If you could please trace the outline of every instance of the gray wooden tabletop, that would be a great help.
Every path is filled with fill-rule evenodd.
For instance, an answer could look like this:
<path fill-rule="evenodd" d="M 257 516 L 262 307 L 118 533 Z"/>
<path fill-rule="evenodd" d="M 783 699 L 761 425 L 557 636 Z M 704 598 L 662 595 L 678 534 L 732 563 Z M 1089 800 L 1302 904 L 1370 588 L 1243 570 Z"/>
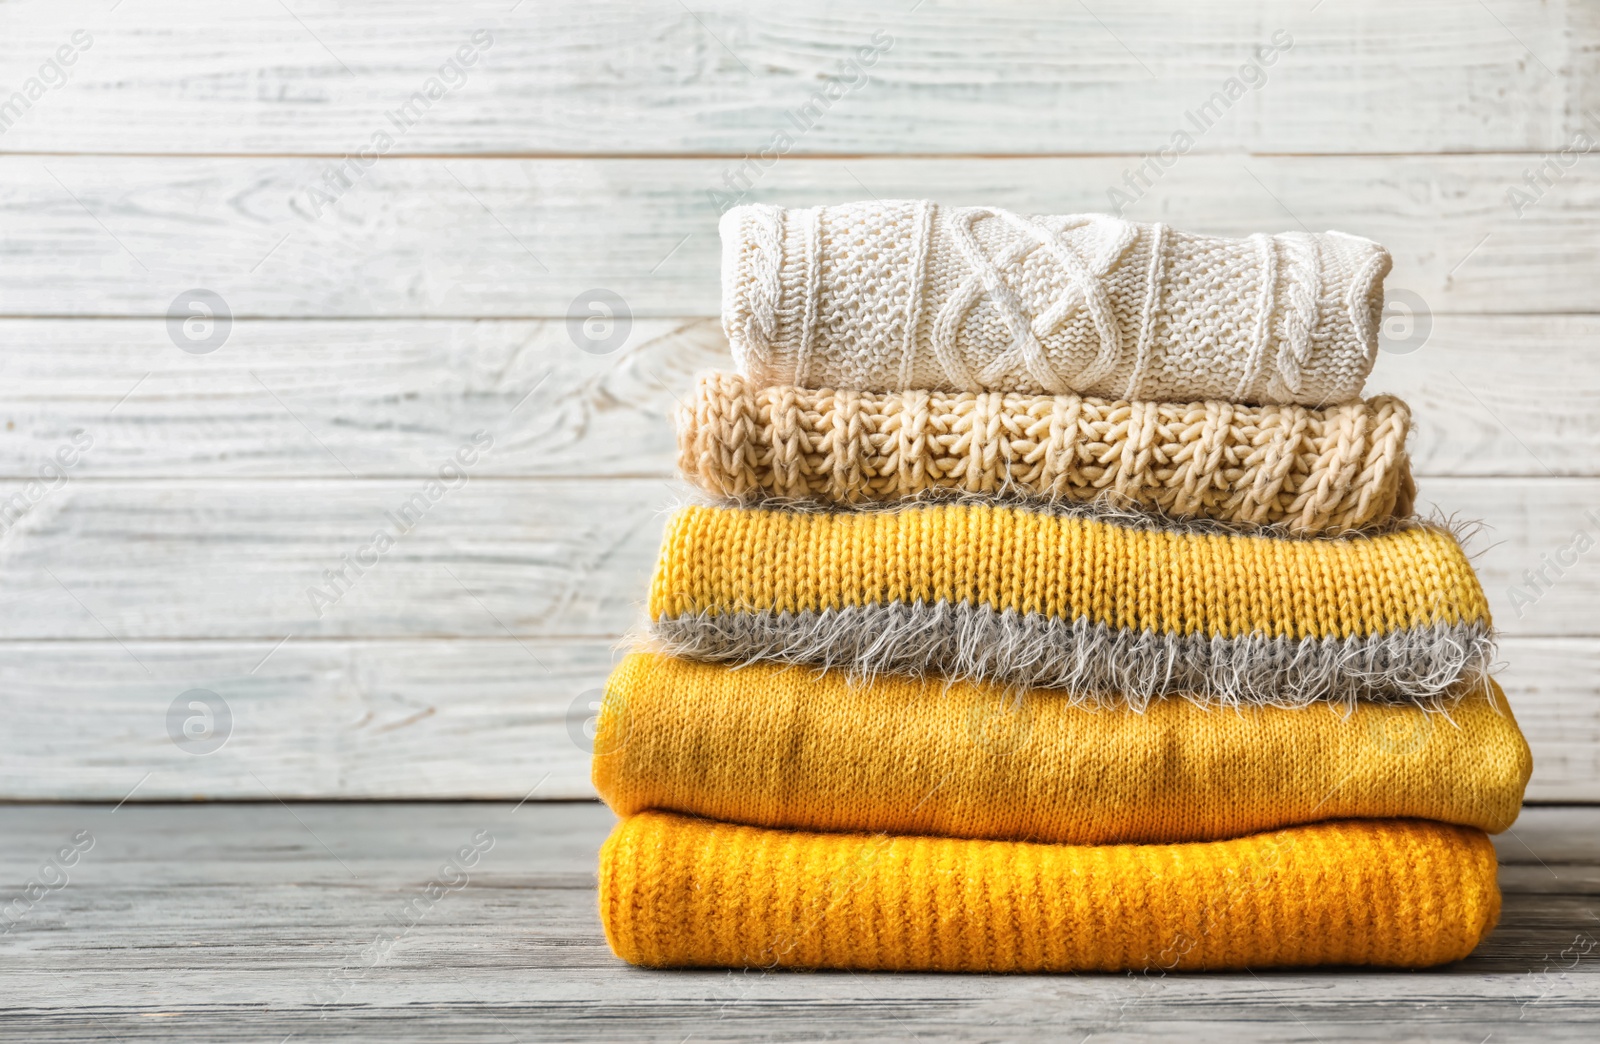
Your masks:
<path fill-rule="evenodd" d="M 511 803 L 24 805 L 0 806 L 0 898 L 10 902 L 32 878 L 58 885 L 33 900 L 1 942 L 0 1036 L 18 1040 L 445 1041 L 914 1039 L 919 1040 L 1264 1040 L 1594 1041 L 1600 1035 L 1600 809 L 1533 807 L 1498 841 L 1506 896 L 1501 925 L 1470 959 L 1417 974 L 1352 970 L 1191 975 L 974 976 L 772 972 L 648 971 L 627 966 L 609 954 L 597 919 L 595 855 L 614 818 L 595 802 Z M 487 850 L 458 886 L 430 899 L 427 887 L 451 853 L 475 840 Z M 40 870 L 59 849 L 77 846 L 65 875 Z"/>

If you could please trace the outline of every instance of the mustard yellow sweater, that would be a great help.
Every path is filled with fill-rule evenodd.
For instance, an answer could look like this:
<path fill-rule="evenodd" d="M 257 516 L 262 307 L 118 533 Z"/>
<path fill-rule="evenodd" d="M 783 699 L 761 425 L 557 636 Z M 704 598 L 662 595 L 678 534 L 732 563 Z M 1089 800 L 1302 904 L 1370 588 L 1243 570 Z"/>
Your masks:
<path fill-rule="evenodd" d="M 1379 535 L 1334 539 L 1299 539 L 1149 526 L 984 503 L 839 513 L 709 507 L 680 509 L 668 526 L 649 601 L 653 630 L 668 648 L 691 657 L 737 662 L 772 661 L 843 667 L 858 675 L 931 673 L 1113 696 L 1140 706 L 1153 695 L 1178 692 L 1200 701 L 1298 706 L 1320 699 L 1437 700 L 1465 678 L 1481 675 L 1493 656 L 1492 628 L 1485 596 L 1460 546 L 1444 529 L 1418 525 Z"/>
<path fill-rule="evenodd" d="M 1359 703 L 1352 711 L 1340 707 L 1205 709 L 1183 699 L 1156 699 L 1142 714 L 1120 707 L 1086 708 L 1050 690 L 1009 697 L 995 686 L 892 677 L 854 686 L 840 673 L 764 664 L 739 669 L 638 652 L 625 658 L 609 680 L 595 735 L 593 779 L 600 796 L 621 816 L 656 808 L 752 825 L 831 831 L 867 831 L 1086 844 L 1212 840 L 1331 818 L 1418 817 L 1500 832 L 1516 819 L 1531 766 L 1530 751 L 1497 685 L 1473 690 L 1441 714 L 1412 706 Z"/>
<path fill-rule="evenodd" d="M 1329 964 L 1424 967 L 1463 958 L 1488 934 L 1497 919 L 1500 903 L 1493 846 L 1481 831 L 1417 820 L 1335 821 L 1232 840 L 1191 844 L 1088 847 L 882 835 L 795 833 L 647 811 L 623 820 L 602 848 L 599 872 L 601 918 L 612 950 L 632 963 L 650 966 L 776 967 L 991 972 L 1271 968 Z"/>

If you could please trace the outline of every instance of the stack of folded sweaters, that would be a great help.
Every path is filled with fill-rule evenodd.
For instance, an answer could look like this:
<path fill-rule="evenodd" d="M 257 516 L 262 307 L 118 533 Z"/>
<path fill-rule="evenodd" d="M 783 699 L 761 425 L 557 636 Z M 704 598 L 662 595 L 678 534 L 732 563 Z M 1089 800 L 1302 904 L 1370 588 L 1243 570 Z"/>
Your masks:
<path fill-rule="evenodd" d="M 600 915 L 615 953 L 639 965 L 985 971 L 1211 969 L 1338 964 L 1420 967 L 1462 958 L 1494 927 L 1500 905 L 1491 833 L 1515 820 L 1531 766 L 1528 748 L 1492 678 L 1493 634 L 1484 594 L 1452 532 L 1414 518 L 1404 402 L 1359 396 L 1374 359 L 1388 256 L 1376 243 L 1337 233 L 1214 238 L 1099 216 L 1023 217 L 998 209 L 878 202 L 800 210 L 747 205 L 724 216 L 724 322 L 740 372 L 707 376 L 679 416 L 682 471 L 710 497 L 670 518 L 649 600 L 650 638 L 614 671 L 600 712 L 593 775 L 601 796 L 623 818 L 600 855 Z"/>

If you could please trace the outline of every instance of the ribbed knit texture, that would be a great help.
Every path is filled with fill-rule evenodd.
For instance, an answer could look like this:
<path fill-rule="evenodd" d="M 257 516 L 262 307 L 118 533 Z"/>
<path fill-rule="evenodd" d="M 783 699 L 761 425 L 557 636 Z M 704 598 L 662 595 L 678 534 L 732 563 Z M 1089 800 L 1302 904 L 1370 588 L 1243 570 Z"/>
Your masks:
<path fill-rule="evenodd" d="M 992 390 L 1186 402 L 1202 400 L 1320 405 L 1356 399 L 1375 359 L 1389 254 L 1371 241 L 1340 233 L 1259 235 L 1240 240 L 1194 235 L 1105 216 L 1028 217 L 989 207 L 948 207 L 924 201 L 875 201 L 799 210 L 763 205 L 736 206 L 723 216 L 723 323 L 739 367 L 757 383 L 888 391 L 918 388 L 958 391 Z"/>
<path fill-rule="evenodd" d="M 1360 703 L 1350 713 L 1334 707 L 1208 711 L 1186 700 L 1157 699 L 1142 715 L 1123 708 L 1087 709 L 1045 689 L 1011 697 L 991 686 L 886 677 L 856 688 L 839 673 L 756 664 L 739 670 L 647 653 L 629 655 L 611 675 L 597 725 L 592 781 L 603 800 L 622 817 L 653 808 L 760 826 L 1086 844 L 1214 840 L 1333 818 L 1421 817 L 1499 832 L 1516 819 L 1531 766 L 1529 749 L 1497 685 L 1474 690 L 1450 706 L 1447 716 L 1413 707 Z"/>
<path fill-rule="evenodd" d="M 775 967 L 990 972 L 1257 969 L 1327 964 L 1425 968 L 1466 956 L 1492 928 L 1500 912 L 1494 849 L 1481 831 L 1415 820 L 1340 821 L 1231 840 L 1181 845 L 1073 846 L 878 835 L 784 832 L 647 811 L 622 821 L 601 849 L 600 915 L 613 951 L 632 963 L 651 966 Z"/>
<path fill-rule="evenodd" d="M 1119 505 L 1155 508 L 1172 515 L 1281 526 L 1293 534 L 1334 533 L 1357 529 L 1411 513 L 1414 495 L 1405 443 L 1411 415 L 1402 401 L 1388 396 L 1321 409 L 1292 406 L 1243 407 L 1226 402 L 1164 403 L 1018 394 L 815 390 L 786 385 L 762 388 L 737 373 L 702 376 L 693 399 L 678 410 L 679 467 L 684 476 L 714 494 L 752 502 L 766 496 L 852 503 L 897 500 L 933 491 L 1049 498 L 1081 502 L 1103 497 Z"/>
<path fill-rule="evenodd" d="M 1307 540 L 1131 526 L 1017 508 L 958 504 L 879 512 L 814 513 L 715 507 L 680 508 L 669 521 L 648 604 L 653 630 L 668 648 L 681 654 L 733 662 L 779 661 L 841 667 L 860 675 L 938 673 L 1143 702 L 1160 693 L 1178 693 L 1203 702 L 1301 705 L 1318 699 L 1437 699 L 1463 679 L 1481 676 L 1493 652 L 1488 603 L 1455 537 L 1441 528 L 1416 526 L 1369 537 Z"/>

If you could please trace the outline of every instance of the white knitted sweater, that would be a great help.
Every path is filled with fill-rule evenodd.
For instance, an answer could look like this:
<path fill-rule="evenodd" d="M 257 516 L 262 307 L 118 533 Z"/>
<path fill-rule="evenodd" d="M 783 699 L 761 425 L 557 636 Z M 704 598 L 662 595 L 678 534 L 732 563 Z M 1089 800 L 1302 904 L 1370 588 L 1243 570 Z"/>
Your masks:
<path fill-rule="evenodd" d="M 1375 358 L 1389 254 L 1374 242 L 1342 233 L 1259 235 L 1238 239 L 1194 235 L 1099 215 L 1023 217 L 997 208 L 948 207 L 925 201 L 886 201 L 801 209 L 752 204 L 731 209 L 723 217 L 723 323 L 741 370 L 760 386 L 783 384 L 868 390 L 1001 391 L 1186 402 L 1209 400 L 1318 406 L 1357 399 Z"/>

